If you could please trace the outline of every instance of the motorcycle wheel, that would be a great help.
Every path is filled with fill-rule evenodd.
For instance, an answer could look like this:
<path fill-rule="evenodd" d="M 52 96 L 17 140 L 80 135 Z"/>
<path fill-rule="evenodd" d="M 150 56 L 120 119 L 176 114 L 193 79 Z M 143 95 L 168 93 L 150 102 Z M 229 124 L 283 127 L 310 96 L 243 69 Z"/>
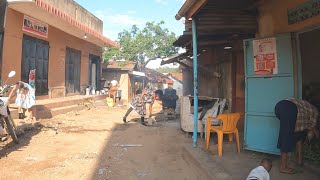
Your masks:
<path fill-rule="evenodd" d="M 6 129 L 11 137 L 13 139 L 14 143 L 18 144 L 19 143 L 18 138 L 15 131 L 15 126 L 10 115 L 8 117 L 4 117 L 4 118 Z"/>

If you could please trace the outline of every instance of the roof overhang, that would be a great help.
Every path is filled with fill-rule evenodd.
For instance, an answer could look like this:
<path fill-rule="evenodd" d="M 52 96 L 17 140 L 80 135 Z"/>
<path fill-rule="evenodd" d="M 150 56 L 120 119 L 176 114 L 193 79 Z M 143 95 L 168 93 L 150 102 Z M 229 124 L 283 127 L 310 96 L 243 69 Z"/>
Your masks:
<path fill-rule="evenodd" d="M 169 64 L 171 63 L 178 62 L 180 60 L 186 59 L 188 55 L 187 53 L 183 53 L 181 54 L 173 55 L 173 56 L 165 58 L 162 60 L 161 65 Z"/>
<path fill-rule="evenodd" d="M 105 47 L 112 46 L 117 48 L 121 47 L 113 41 L 106 37 L 101 34 L 101 33 L 94 30 L 75 19 L 59 9 L 41 0 L 8 0 L 8 7 L 24 14 L 30 16 L 50 25 L 67 33 L 74 36 L 96 45 L 101 47 Z M 50 35 L 50 29 L 49 31 L 49 37 Z"/>
<path fill-rule="evenodd" d="M 202 0 L 187 0 L 181 8 L 178 13 L 176 17 L 182 18 L 183 16 L 185 19 L 185 30 L 182 36 L 181 35 L 175 43 L 174 41 L 175 46 L 185 47 L 190 46 L 191 41 L 192 37 L 191 33 L 192 31 L 192 20 L 196 20 L 197 34 L 198 42 L 202 39 L 207 42 L 211 40 L 214 45 L 216 43 L 213 41 L 218 41 L 223 40 L 220 38 L 226 39 L 230 37 L 237 36 L 247 38 L 249 38 L 256 33 L 258 25 L 257 24 L 257 12 L 256 8 L 261 4 L 262 0 Z"/>
<path fill-rule="evenodd" d="M 189 19 L 190 18 L 205 4 L 208 0 L 186 0 L 186 1 L 175 16 L 176 20 L 180 20 L 183 17 L 185 17 L 185 19 Z"/>

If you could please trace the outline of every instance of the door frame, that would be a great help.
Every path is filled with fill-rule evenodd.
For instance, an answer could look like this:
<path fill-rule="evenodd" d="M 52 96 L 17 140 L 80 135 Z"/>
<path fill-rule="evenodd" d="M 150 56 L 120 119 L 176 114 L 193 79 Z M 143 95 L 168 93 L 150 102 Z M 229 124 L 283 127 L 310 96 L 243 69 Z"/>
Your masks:
<path fill-rule="evenodd" d="M 0 73 L 1 71 L 2 72 L 3 69 L 2 64 L 3 49 L 4 36 L 4 32 L 0 32 Z M 0 74 L 0 84 L 2 84 L 2 73 L 1 73 Z"/>
<path fill-rule="evenodd" d="M 65 91 L 66 95 L 70 95 L 79 94 L 81 93 L 81 57 L 82 53 L 81 51 L 67 46 L 66 48 L 66 52 L 65 55 L 66 53 L 65 64 L 65 78 L 64 76 L 65 82 Z M 68 73 L 67 68 L 67 55 L 68 49 L 70 50 L 70 54 L 72 52 L 79 52 L 79 58 L 80 56 L 79 63 L 79 92 L 72 92 L 68 92 L 67 87 L 67 71 Z M 76 90 L 75 86 L 74 88 L 74 91 Z M 73 70 L 72 70 L 73 72 L 75 71 Z"/>
<path fill-rule="evenodd" d="M 92 64 L 96 64 L 96 88 L 98 89 L 102 88 L 100 87 L 101 85 L 101 72 L 102 74 L 101 69 L 101 63 L 102 65 L 101 57 L 93 54 L 89 54 L 89 68 L 88 66 L 89 71 L 88 75 L 89 79 L 88 84 L 91 85 L 92 81 L 91 82 L 92 76 Z"/>
<path fill-rule="evenodd" d="M 297 92 L 296 94 L 297 98 L 302 99 L 302 62 L 301 51 L 300 44 L 300 40 L 299 36 L 302 34 L 318 29 L 320 29 L 320 28 L 319 24 L 318 26 L 314 26 L 306 28 L 302 30 L 295 32 L 293 37 L 294 37 L 295 49 L 293 49 L 297 52 L 294 54 L 296 57 L 296 58 L 294 62 L 296 63 L 296 66 L 294 70 L 295 70 L 297 87 L 296 88 Z"/>
<path fill-rule="evenodd" d="M 245 65 L 244 63 L 245 75 L 245 116 L 244 129 L 245 133 L 244 138 L 244 149 L 255 151 L 272 154 L 278 155 L 280 153 L 276 151 L 271 151 L 263 149 L 252 148 L 247 146 L 247 138 L 246 133 L 248 125 L 248 119 L 247 121 L 248 115 L 248 109 L 247 111 L 248 105 L 248 78 L 252 78 L 256 75 L 247 75 L 248 68 L 247 63 L 247 52 L 246 54 L 247 49 L 247 45 L 248 41 L 251 41 L 259 39 L 273 38 L 275 37 L 277 41 L 277 52 L 279 55 L 278 47 L 279 49 L 277 37 L 278 38 L 284 36 L 286 36 L 286 34 L 290 34 L 291 38 L 291 45 L 292 67 L 291 71 L 292 75 L 291 76 L 293 79 L 293 94 L 294 96 L 296 91 L 295 74 L 296 74 L 295 69 L 295 61 L 294 57 L 295 51 L 292 40 L 293 38 L 293 34 L 291 33 L 285 33 L 281 34 L 276 34 L 272 36 L 263 37 L 261 38 L 257 38 L 245 39 L 244 42 L 244 57 Z M 290 77 L 290 74 L 284 73 L 285 74 L 279 73 L 281 74 L 267 75 L 260 75 L 262 76 L 257 78 L 266 77 L 264 78 L 281 77 L 285 77 L 289 75 Z M 258 113 L 254 115 L 259 115 L 267 117 L 274 117 L 274 115 L 271 116 L 271 113 L 263 112 L 258 112 Z"/>
<path fill-rule="evenodd" d="M 49 77 L 50 59 L 50 45 L 49 41 L 32 36 L 25 34 L 23 34 L 22 41 L 21 61 L 20 64 L 21 65 L 20 67 L 21 69 L 23 65 L 23 43 L 24 39 L 28 40 L 32 40 L 36 42 L 40 42 L 42 44 L 46 44 L 48 47 L 48 56 L 47 73 L 47 91 L 45 93 L 41 94 L 37 94 L 37 89 L 35 86 L 35 92 L 36 96 L 48 96 L 49 94 Z M 35 81 L 36 87 L 37 85 L 37 71 L 36 69 Z M 21 80 L 23 79 L 22 76 L 22 69 L 20 71 L 21 75 L 20 76 Z M 28 80 L 29 78 L 29 74 L 31 69 L 29 69 L 28 76 Z"/>

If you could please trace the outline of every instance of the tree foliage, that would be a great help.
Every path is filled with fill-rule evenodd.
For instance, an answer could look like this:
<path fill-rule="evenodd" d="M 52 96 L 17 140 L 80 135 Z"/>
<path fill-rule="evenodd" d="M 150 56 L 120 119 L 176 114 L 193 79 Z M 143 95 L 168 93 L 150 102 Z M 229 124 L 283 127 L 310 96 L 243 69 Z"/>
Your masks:
<path fill-rule="evenodd" d="M 175 40 L 176 42 L 176 37 L 174 33 L 170 31 L 166 28 L 161 27 L 166 23 L 163 20 L 158 23 L 152 22 L 147 22 L 144 28 L 140 30 L 135 24 L 130 28 L 132 29 L 124 30 L 118 34 L 118 38 L 116 42 L 120 45 L 120 49 L 113 48 L 115 47 L 106 48 L 103 55 L 104 57 L 104 61 L 115 60 L 119 60 L 121 59 L 135 61 L 145 65 L 151 60 L 165 56 L 166 57 L 177 53 L 178 49 L 172 45 Z"/>

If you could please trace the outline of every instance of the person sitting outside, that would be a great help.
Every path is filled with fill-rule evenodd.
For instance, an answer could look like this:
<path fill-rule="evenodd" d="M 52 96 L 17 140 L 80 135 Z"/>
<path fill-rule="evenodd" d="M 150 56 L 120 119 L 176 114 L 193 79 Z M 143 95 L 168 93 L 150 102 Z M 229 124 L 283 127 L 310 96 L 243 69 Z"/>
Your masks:
<path fill-rule="evenodd" d="M 15 86 L 14 86 L 9 95 L 9 100 L 16 96 L 15 104 L 18 106 L 19 116 L 20 119 L 23 119 L 25 110 L 28 110 L 29 114 L 29 115 L 27 118 L 27 120 L 36 120 L 35 116 L 34 115 L 34 105 L 36 104 L 35 95 L 35 90 L 27 83 L 25 83 L 21 81 L 17 82 L 16 82 Z"/>
<path fill-rule="evenodd" d="M 272 160 L 268 158 L 264 158 L 260 163 L 259 166 L 252 170 L 248 176 L 246 180 L 270 180 L 270 176 L 269 173 L 271 171 L 272 167 Z"/>

